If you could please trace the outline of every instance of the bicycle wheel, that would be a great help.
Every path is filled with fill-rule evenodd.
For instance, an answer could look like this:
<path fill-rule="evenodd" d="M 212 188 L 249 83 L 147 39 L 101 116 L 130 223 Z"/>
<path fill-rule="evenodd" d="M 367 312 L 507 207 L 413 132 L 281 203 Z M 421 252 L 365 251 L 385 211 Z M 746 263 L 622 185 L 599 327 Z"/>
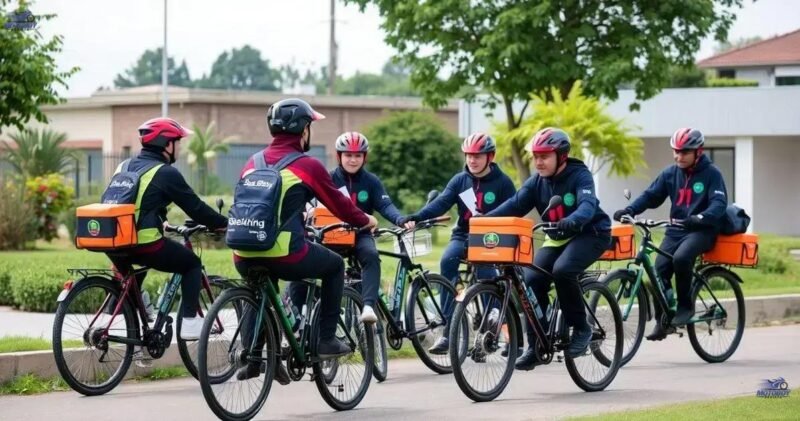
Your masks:
<path fill-rule="evenodd" d="M 345 287 L 342 297 L 340 316 L 337 329 L 336 336 L 350 345 L 353 352 L 335 359 L 336 364 L 328 364 L 323 361 L 318 361 L 313 364 L 314 379 L 319 392 L 327 404 L 336 410 L 350 410 L 359 404 L 368 390 L 374 364 L 374 332 L 371 325 L 361 322 L 360 318 L 363 305 L 359 294 L 351 288 Z M 318 337 L 320 318 L 319 305 L 317 305 L 313 315 L 312 334 L 312 342 L 316 343 Z M 337 367 L 333 374 L 328 367 L 333 365 Z"/>
<path fill-rule="evenodd" d="M 513 306 L 508 306 L 503 322 L 495 319 L 500 315 L 495 309 L 502 307 L 503 295 L 497 285 L 477 283 L 468 288 L 462 301 L 457 303 L 453 317 L 453 326 L 466 325 L 468 336 L 462 339 L 465 329 L 454 329 L 450 334 L 450 350 L 449 354 L 455 378 L 459 387 L 466 396 L 477 402 L 491 401 L 501 394 L 507 385 L 513 373 L 517 350 L 517 325 L 513 318 L 517 316 Z M 459 344 L 465 339 L 469 342 L 465 350 Z M 499 322 L 501 327 L 498 335 L 496 330 Z M 507 356 L 503 356 L 503 351 L 508 348 Z M 492 314 L 498 315 L 492 320 Z"/>
<path fill-rule="evenodd" d="M 647 305 L 646 293 L 643 283 L 635 293 L 631 294 L 636 282 L 635 276 L 627 270 L 621 269 L 609 273 L 598 281 L 605 284 L 614 295 L 619 305 L 623 322 L 624 341 L 623 352 L 620 365 L 624 366 L 632 359 L 638 350 L 643 340 L 648 310 Z M 605 360 L 604 364 L 610 365 L 611 361 Z"/>
<path fill-rule="evenodd" d="M 109 341 L 104 336 L 109 335 L 137 339 L 139 335 L 139 324 L 132 305 L 127 299 L 123 303 L 119 314 L 112 319 L 112 314 L 121 294 L 119 283 L 102 277 L 95 276 L 85 278 L 76 282 L 66 298 L 59 305 L 56 311 L 53 328 L 53 349 L 56 365 L 61 376 L 72 389 L 86 396 L 102 395 L 110 391 L 122 381 L 130 366 L 135 346 Z"/>
<path fill-rule="evenodd" d="M 442 325 L 442 318 L 436 308 L 435 302 L 443 312 L 448 307 L 452 309 L 455 302 L 455 289 L 445 277 L 437 274 L 424 274 L 426 282 L 419 278 L 414 280 L 408 296 L 405 311 L 405 317 L 406 331 L 410 332 L 421 331 L 410 337 L 413 347 L 424 364 L 437 374 L 446 374 L 452 372 L 449 356 L 445 353 L 441 355 L 429 354 L 428 349 L 434 345 L 441 337 L 447 338 L 449 334 L 449 329 Z M 442 302 L 443 294 L 449 299 L 447 303 Z M 434 327 L 430 326 L 435 323 L 440 325 Z M 428 285 L 429 289 L 424 286 Z"/>
<path fill-rule="evenodd" d="M 378 315 L 378 320 L 374 327 L 375 334 L 374 341 L 375 350 L 374 355 L 375 362 L 373 370 L 373 376 L 378 382 L 382 382 L 387 378 L 388 370 L 388 352 L 386 336 L 387 329 L 379 310 L 376 314 Z"/>
<path fill-rule="evenodd" d="M 259 327 L 255 326 L 260 305 L 259 300 L 251 289 L 241 288 L 226 289 L 217 299 L 207 313 L 198 344 L 198 368 L 199 380 L 204 398 L 215 415 L 224 420 L 250 420 L 260 411 L 267 399 L 275 373 L 277 345 L 276 333 L 273 329 L 274 321 L 269 319 L 274 315 L 268 308 L 263 309 L 262 321 Z M 239 380 L 235 374 L 249 364 L 260 364 L 258 375 L 249 379 Z M 248 352 L 253 339 L 257 341 L 253 353 Z M 219 329 L 218 334 L 212 334 L 213 329 Z"/>
<path fill-rule="evenodd" d="M 584 391 L 591 392 L 603 390 L 613 381 L 619 369 L 624 345 L 624 333 L 621 312 L 612 292 L 602 282 L 587 282 L 582 285 L 583 299 L 587 305 L 587 320 L 593 330 L 592 340 L 585 354 L 575 358 L 565 356 L 565 363 L 571 378 Z"/>
<path fill-rule="evenodd" d="M 198 340 L 183 340 L 180 335 L 182 327 L 183 311 L 182 300 L 180 301 L 177 315 L 176 326 L 176 335 L 178 348 L 180 357 L 188 372 L 196 379 L 198 378 L 197 364 L 198 356 Z M 211 290 L 201 289 L 200 296 L 198 317 L 205 317 L 214 300 L 221 293 L 221 287 L 217 284 L 212 283 L 210 286 Z M 219 335 L 222 327 L 219 321 L 211 330 L 211 335 Z"/>
<path fill-rule="evenodd" d="M 719 267 L 710 269 L 702 274 L 706 283 L 694 281 L 692 293 L 692 300 L 694 304 L 694 318 L 701 320 L 687 325 L 687 330 L 691 345 L 697 354 L 704 360 L 710 363 L 716 363 L 726 361 L 736 351 L 743 335 L 745 323 L 745 301 L 736 275 L 724 268 Z"/>

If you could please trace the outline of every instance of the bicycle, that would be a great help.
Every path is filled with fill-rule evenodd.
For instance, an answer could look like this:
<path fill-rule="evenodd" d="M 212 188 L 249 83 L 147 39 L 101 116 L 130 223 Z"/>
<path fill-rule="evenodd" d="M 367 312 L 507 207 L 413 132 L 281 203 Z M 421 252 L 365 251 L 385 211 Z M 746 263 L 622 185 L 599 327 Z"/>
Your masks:
<path fill-rule="evenodd" d="M 266 402 L 279 358 L 286 361 L 289 377 L 294 381 L 300 380 L 308 368 L 312 368 L 314 381 L 325 402 L 335 410 L 348 410 L 357 406 L 366 394 L 372 374 L 374 345 L 373 340 L 374 335 L 371 325 L 360 323 L 360 313 L 363 306 L 360 295 L 350 287 L 344 287 L 337 336 L 350 345 L 352 352 L 333 360 L 323 360 L 317 356 L 320 315 L 320 287 L 315 280 L 301 280 L 309 287 L 309 293 L 300 313 L 296 333 L 288 315 L 293 310 L 285 308 L 274 280 L 266 268 L 250 272 L 242 285 L 225 290 L 212 306 L 200 337 L 198 356 L 199 379 L 204 398 L 211 409 L 219 418 L 227 420 L 248 420 L 255 416 Z M 252 362 L 262 364 L 259 377 L 238 381 L 233 375 L 236 371 Z M 353 229 L 347 223 L 337 223 L 320 228 L 306 227 L 316 239 L 321 239 L 326 232 L 338 229 Z M 229 336 L 210 336 L 213 326 L 209 319 L 220 317 Z M 287 342 L 287 347 L 280 346 L 282 334 Z M 249 333 L 250 338 L 243 337 Z"/>
<path fill-rule="evenodd" d="M 119 268 L 122 273 L 114 269 L 68 269 L 69 274 L 81 277 L 74 281 L 67 281 L 57 299 L 59 303 L 55 316 L 53 331 L 53 349 L 56 365 L 61 376 L 72 389 L 86 396 L 102 395 L 115 388 L 124 378 L 134 357 L 134 347 L 142 347 L 140 358 L 160 359 L 173 340 L 173 319 L 170 315 L 181 281 L 180 274 L 173 274 L 159 300 L 158 310 L 152 328 L 149 323 L 148 314 L 137 279 L 150 271 L 149 266 L 136 269 Z M 214 300 L 216 293 L 228 287 L 230 281 L 219 276 L 207 275 L 203 267 L 198 313 L 201 318 Z M 197 341 L 180 339 L 182 310 L 178 310 L 176 332 L 180 357 L 190 374 L 197 379 Z M 183 226 L 166 225 L 164 232 L 180 234 L 184 247 L 194 250 L 191 238 L 195 234 L 209 232 L 207 227 L 187 220 Z M 77 341 L 82 343 L 86 349 L 78 350 L 65 348 L 64 343 Z M 219 324 L 214 321 L 215 333 L 219 333 Z M 210 235 L 218 239 L 218 233 Z"/>
<path fill-rule="evenodd" d="M 713 263 L 702 263 L 694 268 L 690 295 L 696 314 L 686 326 L 691 345 L 700 358 L 710 363 L 722 362 L 728 359 L 736 350 L 743 334 L 745 319 L 745 302 L 739 284 L 743 282 L 738 275 L 722 265 Z M 614 293 L 620 304 L 625 330 L 632 333 L 623 353 L 622 364 L 628 363 L 635 355 L 642 342 L 646 320 L 652 319 L 651 305 L 658 308 L 662 318 L 655 321 L 663 326 L 667 333 L 683 335 L 670 323 L 676 311 L 669 305 L 663 282 L 657 274 L 650 256 L 655 253 L 671 260 L 671 255 L 658 248 L 652 241 L 652 228 L 671 226 L 683 227 L 680 223 L 667 220 L 658 221 L 632 218 L 626 215 L 621 222 L 636 226 L 643 235 L 641 247 L 633 262 L 629 263 L 626 268 L 612 271 L 602 280 Z M 710 343 L 707 349 L 702 342 L 706 337 L 716 341 L 716 345 Z M 718 299 L 731 294 L 735 300 Z M 722 343 L 730 338 L 727 347 Z M 735 325 L 729 324 L 735 319 Z M 701 335 L 704 329 L 707 335 Z"/>
<path fill-rule="evenodd" d="M 537 357 L 541 365 L 551 363 L 556 353 L 565 350 L 569 344 L 569 330 L 561 314 L 557 296 L 546 310 L 542 309 L 531 289 L 526 287 L 521 278 L 521 267 L 527 267 L 545 274 L 554 281 L 552 274 L 531 263 L 502 263 L 493 264 L 501 274 L 491 279 L 481 279 L 466 289 L 457 299 L 452 322 L 454 326 L 463 324 L 472 329 L 463 340 L 459 336 L 465 333 L 463 329 L 451 329 L 449 355 L 457 383 L 464 394 L 475 402 L 493 401 L 506 387 L 513 373 L 518 350 L 519 332 L 524 328 L 518 313 L 523 313 L 533 328 L 536 340 Z M 603 390 L 613 381 L 619 369 L 623 342 L 622 318 L 614 296 L 606 286 L 590 277 L 582 277 L 583 300 L 587 314 L 587 319 L 593 330 L 591 342 L 584 355 L 574 358 L 564 355 L 563 360 L 572 379 L 582 390 L 590 392 Z M 487 368 L 492 378 L 470 376 L 483 367 Z M 545 222 L 534 225 L 533 230 L 555 228 L 555 224 Z M 467 348 L 458 344 L 465 339 L 468 343 Z"/>
<path fill-rule="evenodd" d="M 385 228 L 376 230 L 375 237 L 392 236 L 397 242 L 397 252 L 378 250 L 379 255 L 393 258 L 398 260 L 390 299 L 379 289 L 379 299 L 376 303 L 376 314 L 378 318 L 376 333 L 376 363 L 373 374 L 379 382 L 385 381 L 388 371 L 388 354 L 387 345 L 396 351 L 402 347 L 405 338 L 409 340 L 423 363 L 437 374 L 446 374 L 452 372 L 447 356 L 429 354 L 427 350 L 443 334 L 447 321 L 441 308 L 440 297 L 443 290 L 449 291 L 451 298 L 455 296 L 455 290 L 449 281 L 441 275 L 424 270 L 420 264 L 414 263 L 413 258 L 416 254 L 413 235 L 416 231 L 430 229 L 450 220 L 450 216 L 443 216 L 418 222 L 413 229 L 397 228 L 391 229 Z M 358 288 L 361 277 L 360 264 L 351 253 L 347 258 L 346 281 Z"/>

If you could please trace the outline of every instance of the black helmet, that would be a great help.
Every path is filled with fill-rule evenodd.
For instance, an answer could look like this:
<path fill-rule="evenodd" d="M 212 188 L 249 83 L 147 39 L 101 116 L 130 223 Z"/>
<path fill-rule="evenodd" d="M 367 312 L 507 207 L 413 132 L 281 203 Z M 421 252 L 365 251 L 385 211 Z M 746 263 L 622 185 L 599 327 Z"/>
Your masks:
<path fill-rule="evenodd" d="M 267 115 L 267 123 L 269 130 L 272 135 L 283 133 L 300 135 L 306 126 L 313 121 L 324 119 L 325 116 L 317 112 L 305 101 L 295 98 L 290 98 L 274 103 L 269 109 Z"/>
<path fill-rule="evenodd" d="M 704 145 L 704 135 L 699 130 L 691 128 L 680 128 L 672 136 L 670 140 L 670 145 L 673 150 L 694 150 L 701 149 Z"/>

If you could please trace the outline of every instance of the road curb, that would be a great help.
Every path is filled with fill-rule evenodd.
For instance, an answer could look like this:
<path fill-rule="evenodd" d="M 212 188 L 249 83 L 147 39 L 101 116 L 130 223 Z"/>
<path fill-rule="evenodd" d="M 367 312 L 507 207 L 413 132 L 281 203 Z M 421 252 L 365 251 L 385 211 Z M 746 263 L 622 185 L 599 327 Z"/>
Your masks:
<path fill-rule="evenodd" d="M 759 325 L 787 319 L 800 318 L 800 294 L 754 297 L 746 298 L 746 326 Z M 17 376 L 32 374 L 45 378 L 59 376 L 55 363 L 52 351 L 32 351 L 26 352 L 0 354 L 0 383 L 7 382 Z M 147 375 L 155 368 L 160 368 L 174 366 L 182 364 L 177 348 L 177 344 L 173 344 L 161 359 L 152 361 L 152 367 L 142 368 L 132 364 L 126 378 Z"/>

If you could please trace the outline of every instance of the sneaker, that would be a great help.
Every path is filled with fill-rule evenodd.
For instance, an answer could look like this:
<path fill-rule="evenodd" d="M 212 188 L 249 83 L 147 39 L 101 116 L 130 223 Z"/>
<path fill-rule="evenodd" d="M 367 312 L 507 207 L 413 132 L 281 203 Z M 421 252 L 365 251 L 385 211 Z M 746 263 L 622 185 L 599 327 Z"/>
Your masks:
<path fill-rule="evenodd" d="M 666 338 L 667 334 L 666 330 L 662 326 L 657 320 L 654 329 L 645 337 L 649 341 L 660 341 Z"/>
<path fill-rule="evenodd" d="M 446 355 L 449 350 L 449 339 L 443 336 L 444 337 L 440 337 L 434 345 L 428 349 L 428 353 L 435 355 Z"/>
<path fill-rule="evenodd" d="M 146 348 L 141 346 L 137 347 L 132 357 L 135 365 L 140 368 L 150 368 L 153 364 L 153 360 Z"/>
<path fill-rule="evenodd" d="M 337 338 L 333 337 L 328 339 L 320 339 L 318 347 L 318 355 L 321 360 L 330 359 L 339 357 L 353 352 L 353 350 L 346 344 Z"/>
<path fill-rule="evenodd" d="M 204 321 L 203 317 L 194 317 L 192 318 L 183 318 L 182 321 L 180 334 L 180 339 L 185 340 L 195 340 L 199 339 L 203 325 Z"/>
<path fill-rule="evenodd" d="M 155 321 L 155 308 L 150 299 L 148 291 L 142 291 L 142 298 L 145 308 L 148 322 L 152 322 Z"/>
<path fill-rule="evenodd" d="M 364 323 L 376 323 L 378 319 L 371 305 L 365 305 L 362 311 L 361 317 L 361 321 Z"/>
<path fill-rule="evenodd" d="M 496 308 L 491 310 L 487 318 L 487 324 L 485 328 L 485 332 L 494 332 L 497 326 L 499 319 L 500 311 Z"/>
<path fill-rule="evenodd" d="M 520 357 L 516 360 L 515 365 L 515 369 L 519 370 L 528 371 L 533 370 L 539 363 L 536 353 L 532 347 L 528 347 Z"/>
<path fill-rule="evenodd" d="M 582 356 L 587 350 L 592 337 L 593 332 L 590 326 L 586 325 L 581 327 L 574 327 L 570 340 L 570 343 L 565 352 L 565 356 L 572 358 L 576 358 Z"/>
<path fill-rule="evenodd" d="M 261 373 L 266 371 L 265 363 L 255 363 L 251 362 L 246 365 L 238 370 L 236 374 L 237 380 L 242 381 L 254 378 L 259 377 Z"/>
<path fill-rule="evenodd" d="M 682 326 L 688 324 L 694 315 L 693 310 L 688 308 L 682 307 L 679 306 L 676 314 L 671 323 L 674 326 Z"/>

